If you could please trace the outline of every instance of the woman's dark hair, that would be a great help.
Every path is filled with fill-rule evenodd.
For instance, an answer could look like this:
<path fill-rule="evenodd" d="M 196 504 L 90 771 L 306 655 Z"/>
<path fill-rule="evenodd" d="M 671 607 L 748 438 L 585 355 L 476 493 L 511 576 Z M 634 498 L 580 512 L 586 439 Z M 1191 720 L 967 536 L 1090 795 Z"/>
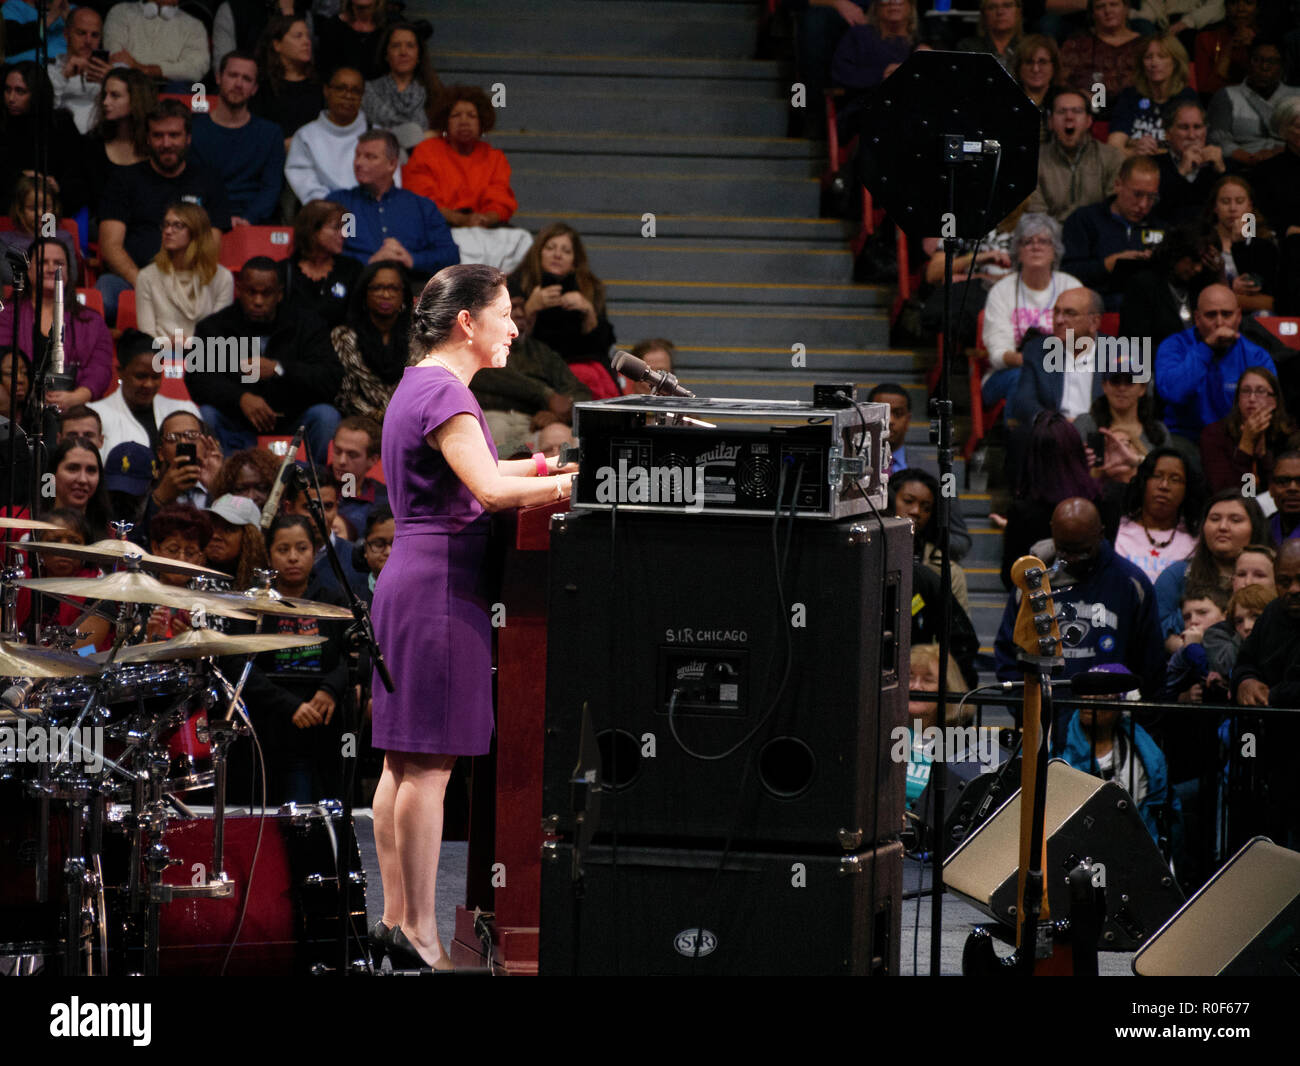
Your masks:
<path fill-rule="evenodd" d="M 425 89 L 425 113 L 431 117 L 443 92 L 443 86 L 432 66 L 426 41 L 416 26 L 409 21 L 399 20 L 387 24 L 379 40 L 376 53 L 376 65 L 383 70 L 386 76 L 389 72 L 387 51 L 393 35 L 400 30 L 404 30 L 412 34 L 417 44 L 417 60 L 413 78 Z"/>
<path fill-rule="evenodd" d="M 1058 411 L 1042 410 L 1036 417 L 1030 434 L 1016 494 L 1018 498 L 1042 503 L 1054 507 L 1064 499 L 1079 497 L 1095 502 L 1101 497 L 1101 488 L 1088 469 L 1082 441 L 1077 430 L 1069 420 Z"/>
<path fill-rule="evenodd" d="M 284 81 L 284 67 L 278 53 L 273 46 L 284 38 L 295 23 L 308 21 L 302 14 L 287 15 L 278 13 L 269 19 L 263 32 L 258 41 L 255 52 L 258 65 L 260 82 L 276 93 L 282 88 Z M 304 72 L 308 81 L 313 80 L 316 76 L 314 64 L 309 62 Z"/>
<path fill-rule="evenodd" d="M 924 543 L 938 544 L 937 520 L 939 493 L 939 483 L 935 477 L 923 469 L 910 467 L 889 476 L 889 494 L 890 514 L 895 513 L 895 502 L 897 494 L 905 483 L 920 483 L 930 492 L 932 499 L 932 511 L 925 528 L 915 530 L 914 543 L 918 551 Z"/>
<path fill-rule="evenodd" d="M 305 530 L 314 547 L 319 544 L 318 531 L 313 521 L 305 515 L 295 514 L 280 514 L 275 518 L 266 534 L 265 540 L 268 552 L 273 545 L 276 537 L 279 532 L 286 529 L 299 528 Z"/>
<path fill-rule="evenodd" d="M 48 469 L 55 473 L 71 451 L 78 449 L 86 451 L 94 456 L 99 476 L 97 487 L 87 502 L 83 517 L 91 536 L 90 542 L 109 538 L 109 524 L 113 517 L 112 505 L 107 492 L 103 462 L 97 449 L 82 437 L 66 438 L 55 447 L 51 455 Z"/>
<path fill-rule="evenodd" d="M 38 117 L 48 125 L 54 110 L 54 94 L 48 73 L 32 60 L 7 63 L 0 70 L 0 84 L 7 83 L 9 74 L 18 73 L 22 78 L 25 86 L 28 90 L 31 110 L 18 118 Z M 10 116 L 5 108 L 0 108 L 0 130 L 6 130 L 11 123 L 15 121 L 15 116 Z M 37 105 L 41 108 L 40 116 L 36 116 Z"/>
<path fill-rule="evenodd" d="M 1200 529 L 1199 522 L 1204 512 L 1204 482 L 1192 468 L 1186 457 L 1178 449 L 1171 447 L 1159 447 L 1146 454 L 1135 475 L 1126 488 L 1124 500 L 1124 512 L 1129 519 L 1139 521 L 1144 503 L 1146 486 L 1155 473 L 1156 466 L 1161 458 L 1176 458 L 1183 467 L 1185 482 L 1185 495 L 1178 512 L 1178 519 L 1192 536 L 1196 536 Z"/>
<path fill-rule="evenodd" d="M 465 310 L 475 317 L 492 302 L 506 285 L 506 276 L 497 268 L 484 265 L 459 264 L 447 267 L 435 274 L 425 286 L 417 302 L 412 317 L 408 366 L 418 363 L 432 351 L 448 341 L 460 311 Z M 358 282 L 356 292 L 364 292 L 363 286 Z"/>
<path fill-rule="evenodd" d="M 252 448 L 238 451 L 229 456 L 223 463 L 210 490 L 210 497 L 215 500 L 223 495 L 232 494 L 240 472 L 244 466 L 253 466 L 262 476 L 268 485 L 272 485 L 278 475 L 282 461 L 266 448 Z"/>
<path fill-rule="evenodd" d="M 1266 435 L 1266 447 L 1276 453 L 1286 450 L 1297 431 L 1296 424 L 1287 411 L 1283 394 L 1276 376 L 1264 366 L 1252 366 L 1243 371 L 1239 379 L 1232 409 L 1226 421 L 1226 429 L 1231 440 L 1235 442 L 1240 439 L 1242 428 L 1242 418 L 1239 401 L 1241 380 L 1249 374 L 1264 380 L 1273 391 L 1276 405 Z"/>
<path fill-rule="evenodd" d="M 356 334 L 358 350 L 367 365 L 385 384 L 393 384 L 401 379 L 404 368 L 409 362 L 413 302 L 411 297 L 409 275 L 402 263 L 392 260 L 382 260 L 368 264 L 360 273 L 350 292 L 345 324 Z M 391 270 L 397 273 L 401 290 L 402 306 L 389 332 L 387 343 L 371 317 L 367 303 L 367 291 L 376 276 L 383 270 Z"/>
<path fill-rule="evenodd" d="M 233 578 L 237 589 L 248 589 L 254 584 L 254 570 L 269 568 L 269 560 L 264 536 L 259 526 L 250 524 L 238 526 L 233 525 L 216 513 L 211 511 L 210 516 L 214 527 L 219 524 L 236 530 L 240 538 L 240 552 L 234 563 Z M 219 569 L 226 565 L 213 562 L 208 564 Z"/>
<path fill-rule="evenodd" d="M 470 102 L 476 109 L 480 123 L 480 137 L 484 136 L 494 128 L 496 116 L 489 97 L 484 90 L 476 86 L 457 84 L 443 89 L 437 102 L 430 104 L 428 115 L 431 130 L 445 130 L 450 113 L 458 102 Z"/>
<path fill-rule="evenodd" d="M 542 281 L 544 273 L 541 263 L 542 250 L 549 241 L 558 236 L 568 236 L 573 250 L 573 263 L 572 270 L 579 290 L 591 303 L 598 317 L 603 316 L 605 311 L 604 285 L 591 270 L 580 236 L 575 229 L 565 223 L 560 222 L 549 225 L 538 233 L 523 262 L 511 274 L 517 281 L 519 290 L 526 299 Z"/>
<path fill-rule="evenodd" d="M 1251 523 L 1252 531 L 1248 544 L 1272 545 L 1271 532 L 1257 501 L 1252 497 L 1243 497 L 1238 487 L 1229 487 L 1216 492 L 1204 505 L 1198 525 L 1199 532 L 1195 548 L 1186 568 L 1184 583 L 1185 590 L 1201 588 L 1227 587 L 1231 582 L 1221 577 L 1218 566 L 1204 539 L 1204 526 L 1210 512 L 1215 506 L 1228 501 L 1235 501 L 1241 504 Z"/>
<path fill-rule="evenodd" d="M 117 342 L 116 349 L 117 364 L 120 370 L 125 373 L 133 362 L 145 354 L 149 355 L 152 363 L 152 358 L 156 350 L 154 346 L 153 339 L 142 331 L 133 328 L 124 330 Z"/>
<path fill-rule="evenodd" d="M 343 206 L 333 201 L 319 199 L 310 201 L 301 208 L 293 220 L 294 258 L 302 258 L 314 251 L 318 233 L 329 222 L 336 217 L 340 219 L 345 212 Z"/>
<path fill-rule="evenodd" d="M 392 510 L 386 503 L 375 507 L 370 511 L 366 519 L 363 537 L 367 540 L 376 526 L 394 518 Z"/>
<path fill-rule="evenodd" d="M 91 132 L 103 142 L 115 140 L 118 134 L 118 122 L 125 122 L 137 155 L 144 157 L 148 155 L 147 116 L 157 105 L 157 90 L 154 82 L 140 71 L 132 68 L 116 67 L 104 77 L 95 111 L 95 121 Z M 117 80 L 125 85 L 130 103 L 128 114 L 120 120 L 108 120 L 103 117 L 102 107 L 106 85 L 112 80 Z"/>
<path fill-rule="evenodd" d="M 65 295 L 64 306 L 66 311 L 79 320 L 86 321 L 97 314 L 83 305 L 74 297 L 77 280 L 77 260 L 63 241 L 55 237 L 36 237 L 27 248 L 28 261 L 34 265 L 43 257 L 48 259 L 48 254 L 44 249 L 56 248 L 62 253 L 67 268 L 64 279 L 65 285 Z M 30 290 L 24 294 L 24 299 L 31 301 L 33 297 Z"/>
<path fill-rule="evenodd" d="M 212 522 L 208 513 L 188 504 L 170 504 L 160 509 L 150 520 L 148 533 L 152 544 L 160 544 L 175 533 L 196 541 L 201 549 L 206 547 L 212 533 Z"/>
<path fill-rule="evenodd" d="M 1152 394 L 1151 382 L 1146 382 L 1146 389 L 1137 401 L 1136 416 L 1148 440 L 1153 442 L 1165 440 L 1168 434 L 1162 422 L 1155 417 L 1154 402 Z M 1092 402 L 1089 413 L 1095 425 L 1099 428 L 1109 428 L 1114 421 L 1108 399 L 1103 390 Z"/>
<path fill-rule="evenodd" d="M 1256 237 L 1270 239 L 1275 235 L 1257 209 L 1258 201 L 1253 186 L 1244 177 L 1234 174 L 1226 174 L 1217 180 L 1206 199 L 1206 205 L 1201 218 L 1202 227 L 1206 234 L 1213 237 L 1217 229 L 1217 199 L 1220 192 L 1225 186 L 1234 184 L 1242 188 L 1248 196 L 1255 219 Z"/>

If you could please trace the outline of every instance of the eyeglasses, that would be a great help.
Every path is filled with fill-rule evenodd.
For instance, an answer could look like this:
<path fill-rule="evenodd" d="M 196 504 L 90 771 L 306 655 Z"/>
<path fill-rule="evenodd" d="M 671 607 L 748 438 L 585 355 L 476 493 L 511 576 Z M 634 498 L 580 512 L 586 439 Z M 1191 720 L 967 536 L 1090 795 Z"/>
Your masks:
<path fill-rule="evenodd" d="M 344 96 L 361 97 L 364 93 L 364 87 L 341 86 L 327 85 L 328 90 L 339 95 Z"/>
<path fill-rule="evenodd" d="M 1164 474 L 1153 474 L 1150 480 L 1158 483 L 1165 484 L 1175 487 L 1186 484 L 1186 480 L 1183 475 L 1163 473 Z"/>
<path fill-rule="evenodd" d="M 1242 387 L 1237 390 L 1239 396 L 1266 398 L 1273 397 L 1275 394 L 1273 390 L 1267 387 L 1260 386 L 1258 387 Z"/>
<path fill-rule="evenodd" d="M 1053 242 L 1049 237 L 1039 236 L 1024 238 L 1020 243 L 1020 247 L 1053 247 Z"/>
<path fill-rule="evenodd" d="M 204 559 L 204 552 L 192 543 L 179 543 L 170 541 L 160 545 L 160 554 L 168 558 L 183 560 Z"/>
<path fill-rule="evenodd" d="M 367 287 L 367 292 L 376 293 L 400 293 L 402 290 L 402 286 L 395 284 L 372 284 Z"/>
<path fill-rule="evenodd" d="M 1023 60 L 1021 66 L 1052 66 L 1053 62 L 1050 57 L 1037 57 L 1035 58 Z"/>
<path fill-rule="evenodd" d="M 392 545 L 392 541 L 383 539 L 375 538 L 364 542 L 367 549 L 382 553 L 391 550 Z"/>
<path fill-rule="evenodd" d="M 183 222 L 175 220 L 166 220 L 161 223 L 160 228 L 164 231 L 176 229 L 188 230 L 188 226 Z"/>
<path fill-rule="evenodd" d="M 1067 309 L 1058 309 L 1053 312 L 1055 318 L 1070 321 L 1093 316 L 1094 312 L 1065 308 Z"/>
<path fill-rule="evenodd" d="M 190 442 L 196 442 L 200 440 L 203 433 L 199 430 L 187 430 L 189 431 L 169 432 L 162 435 L 162 440 L 166 443 L 173 444 L 181 441 Z"/>

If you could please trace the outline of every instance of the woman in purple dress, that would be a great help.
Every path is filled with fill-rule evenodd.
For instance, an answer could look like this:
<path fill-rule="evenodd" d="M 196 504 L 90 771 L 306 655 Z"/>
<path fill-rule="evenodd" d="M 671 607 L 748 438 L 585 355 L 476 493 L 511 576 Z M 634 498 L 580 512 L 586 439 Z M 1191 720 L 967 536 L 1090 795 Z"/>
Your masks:
<path fill-rule="evenodd" d="M 411 359 L 385 413 L 382 456 L 396 531 L 390 557 L 376 584 L 373 607 L 375 630 L 396 686 L 390 695 L 375 678 L 373 704 L 373 743 L 386 751 L 383 773 L 373 801 L 376 842 L 384 894 L 384 916 L 370 932 L 377 957 L 390 950 L 396 965 L 452 968 L 436 927 L 434 902 L 446 787 L 456 756 L 487 754 L 493 730 L 489 604 L 481 589 L 490 511 L 567 498 L 573 474 L 556 474 L 556 458 L 499 461 L 484 416 L 467 385 L 479 369 L 505 367 L 515 328 L 504 274 L 486 265 L 456 265 L 440 271 L 425 286 L 411 320 Z"/>

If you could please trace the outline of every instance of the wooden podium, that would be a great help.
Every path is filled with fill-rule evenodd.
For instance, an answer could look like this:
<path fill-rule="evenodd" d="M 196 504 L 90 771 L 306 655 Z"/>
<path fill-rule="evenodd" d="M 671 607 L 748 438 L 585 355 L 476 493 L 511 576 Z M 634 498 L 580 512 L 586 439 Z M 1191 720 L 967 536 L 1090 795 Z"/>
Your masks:
<path fill-rule="evenodd" d="M 521 509 L 504 560 L 500 600 L 506 615 L 497 632 L 496 729 L 493 754 L 475 759 L 472 774 L 466 904 L 458 907 L 451 957 L 456 966 L 491 968 L 506 975 L 536 975 L 538 967 L 542 829 L 543 740 L 546 693 L 549 522 L 553 514 L 569 510 L 569 500 Z"/>

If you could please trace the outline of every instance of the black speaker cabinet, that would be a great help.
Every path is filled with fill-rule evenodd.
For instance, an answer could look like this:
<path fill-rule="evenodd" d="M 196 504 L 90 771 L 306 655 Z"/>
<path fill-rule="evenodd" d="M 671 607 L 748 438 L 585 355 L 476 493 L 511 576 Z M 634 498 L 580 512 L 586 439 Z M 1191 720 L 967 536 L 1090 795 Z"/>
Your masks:
<path fill-rule="evenodd" d="M 1259 836 L 1246 844 L 1133 958 L 1133 971 L 1140 976 L 1300 976 L 1300 853 L 1279 846 Z"/>
<path fill-rule="evenodd" d="M 1107 912 L 1098 946 L 1101 950 L 1130 951 L 1145 943 L 1183 903 L 1183 896 L 1128 795 L 1116 782 L 1106 782 L 1055 760 L 1048 765 L 1045 824 L 1047 855 L 1045 874 L 1052 917 L 1067 917 L 1069 898 L 1066 876 L 1079 859 L 1089 858 L 1102 865 Z M 999 921 L 1014 927 L 1017 894 L 1021 792 L 1017 790 L 999 809 L 958 847 L 944 864 L 944 884 Z"/>
<path fill-rule="evenodd" d="M 646 843 L 717 845 L 726 840 L 799 850 L 853 851 L 898 835 L 902 825 L 905 765 L 890 759 L 892 729 L 905 723 L 911 587 L 911 534 L 906 520 L 865 516 L 845 521 L 772 521 L 701 515 L 629 515 L 578 511 L 556 516 L 551 529 L 548 670 L 543 814 L 547 831 L 569 837 L 573 827 L 571 778 L 577 765 L 583 706 L 588 707 L 600 751 L 603 792 L 598 832 Z M 778 592 L 778 559 L 786 565 Z"/>
<path fill-rule="evenodd" d="M 584 894 L 579 911 L 574 903 L 571 844 L 560 842 L 544 846 L 539 971 L 542 975 L 892 975 L 898 973 L 902 886 L 902 845 L 896 842 L 875 849 L 842 856 L 731 852 L 720 870 L 721 851 L 595 846 L 585 854 Z"/>

